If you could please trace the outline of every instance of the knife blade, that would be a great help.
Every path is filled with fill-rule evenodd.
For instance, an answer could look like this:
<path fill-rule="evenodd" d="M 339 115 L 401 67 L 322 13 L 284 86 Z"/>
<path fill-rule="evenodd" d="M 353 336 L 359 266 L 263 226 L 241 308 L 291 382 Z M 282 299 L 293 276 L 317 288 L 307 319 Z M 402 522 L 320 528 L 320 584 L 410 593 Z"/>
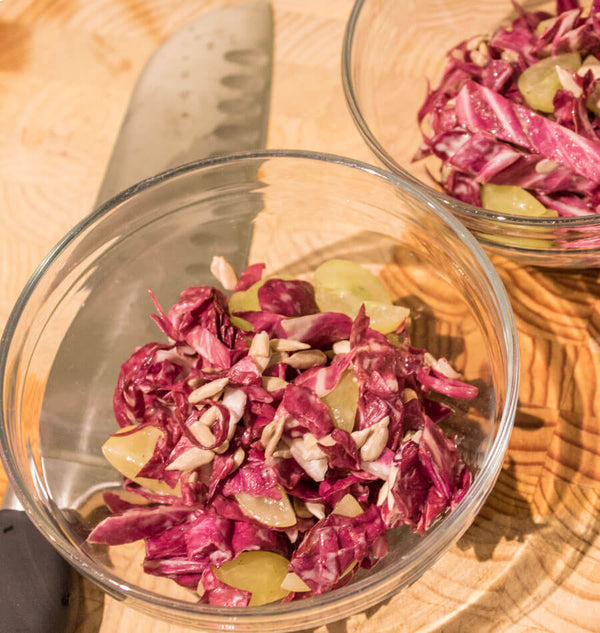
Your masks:
<path fill-rule="evenodd" d="M 96 200 L 96 207 L 133 184 L 172 167 L 213 155 L 263 148 L 266 144 L 269 113 L 273 47 L 273 18 L 270 2 L 247 2 L 205 12 L 171 36 L 148 60 L 136 83 Z M 124 305 L 107 305 L 103 295 L 88 295 L 71 324 L 59 348 L 49 376 L 41 413 L 40 432 L 45 482 L 57 507 L 76 508 L 97 492 L 90 488 L 90 472 L 101 470 L 107 482 L 113 474 L 109 466 L 95 456 L 111 430 L 115 359 L 106 357 L 133 348 L 115 315 L 123 314 L 144 324 L 148 319 L 147 301 L 125 271 L 119 272 L 110 281 L 119 288 Z M 8 490 L 3 501 L 0 519 L 0 633 L 41 633 L 66 631 L 73 619 L 68 612 L 69 594 L 74 590 L 70 569 L 19 509 L 18 499 Z M 246 261 L 249 246 L 248 223 L 239 219 L 227 226 L 239 247 L 235 255 L 239 263 Z M 90 341 L 89 326 L 105 318 L 113 323 L 109 342 L 101 334 Z M 73 399 L 74 377 L 96 394 L 92 400 L 106 403 L 100 408 L 82 391 Z M 250 218 L 263 207 L 258 193 L 255 206 L 247 209 Z M 156 335 L 152 325 L 138 332 L 142 339 Z M 191 241 L 189 247 L 197 260 L 198 245 Z M 39 583 L 26 582 L 33 574 Z M 82 430 L 73 434 L 74 424 Z M 25 582 L 14 583 L 16 575 Z"/>

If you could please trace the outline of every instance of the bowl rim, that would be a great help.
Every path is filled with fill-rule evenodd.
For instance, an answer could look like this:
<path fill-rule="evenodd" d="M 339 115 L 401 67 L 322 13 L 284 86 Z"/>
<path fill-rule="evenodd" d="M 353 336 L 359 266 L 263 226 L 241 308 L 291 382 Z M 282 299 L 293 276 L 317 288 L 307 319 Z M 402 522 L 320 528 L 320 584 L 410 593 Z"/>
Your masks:
<path fill-rule="evenodd" d="M 559 227 L 563 229 L 595 226 L 600 223 L 600 214 L 571 217 L 531 218 L 524 216 L 509 216 L 463 202 L 435 188 L 414 176 L 399 164 L 384 147 L 375 135 L 362 113 L 352 76 L 353 49 L 357 25 L 363 9 L 370 0 L 355 0 L 344 31 L 341 60 L 343 89 L 347 105 L 356 126 L 372 152 L 388 170 L 403 176 L 424 189 L 427 193 L 459 213 L 460 217 L 468 221 L 474 219 L 492 222 L 498 222 L 503 225 L 527 229 L 535 229 Z M 484 242 L 502 251 L 511 250 L 525 253 L 540 252 L 540 249 L 533 249 L 511 246 L 504 246 L 500 243 L 489 241 Z M 598 251 L 598 247 L 577 248 L 579 254 L 595 253 Z"/>
<path fill-rule="evenodd" d="M 246 608 L 242 610 L 195 603 L 169 598 L 124 581 L 116 576 L 96 568 L 89 557 L 69 541 L 54 521 L 35 507 L 35 502 L 27 489 L 22 487 L 17 464 L 13 464 L 13 454 L 6 429 L 4 393 L 7 370 L 7 356 L 17 325 L 30 296 L 52 263 L 80 233 L 109 214 L 112 209 L 147 189 L 180 175 L 229 164 L 237 161 L 279 159 L 297 159 L 335 164 L 372 175 L 404 191 L 422 202 L 460 237 L 473 255 L 493 292 L 495 308 L 502 323 L 502 335 L 507 354 L 506 373 L 506 397 L 494 444 L 469 490 L 453 512 L 444 519 L 445 531 L 434 548 L 423 539 L 411 551 L 412 562 L 406 569 L 412 569 L 413 580 L 426 570 L 471 524 L 460 525 L 465 514 L 479 511 L 499 474 L 508 445 L 516 411 L 519 385 L 519 349 L 515 318 L 504 286 L 494 267 L 480 245 L 471 234 L 438 200 L 409 179 L 361 161 L 327 153 L 299 150 L 262 150 L 229 154 L 196 161 L 165 171 L 136 183 L 105 202 L 75 225 L 45 256 L 24 287 L 10 315 L 0 341 L 0 455 L 9 480 L 29 517 L 39 530 L 71 565 L 118 600 L 131 600 L 132 606 L 155 613 L 157 607 L 189 624 L 191 618 L 205 626 L 222 626 L 224 621 L 250 625 L 258 623 L 282 628 L 269 630 L 291 630 L 299 625 L 298 616 L 303 627 L 336 620 L 374 605 L 396 593 L 406 582 L 399 584 L 395 578 L 403 562 L 399 561 L 346 587 L 301 601 Z"/>

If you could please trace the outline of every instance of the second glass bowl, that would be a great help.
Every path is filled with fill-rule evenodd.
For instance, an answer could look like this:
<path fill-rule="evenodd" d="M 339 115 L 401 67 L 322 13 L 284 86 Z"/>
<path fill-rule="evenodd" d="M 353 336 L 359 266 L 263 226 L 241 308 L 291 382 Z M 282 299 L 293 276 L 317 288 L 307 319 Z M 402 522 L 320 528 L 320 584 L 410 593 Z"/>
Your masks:
<path fill-rule="evenodd" d="M 399 3 L 382 0 L 357 0 L 350 15 L 344 39 L 342 68 L 345 96 L 355 123 L 375 156 L 389 169 L 410 179 L 439 200 L 469 229 L 488 251 L 503 254 L 524 264 L 565 268 L 587 268 L 600 266 L 600 214 L 574 218 L 547 218 L 533 219 L 507 216 L 464 203 L 438 190 L 428 172 L 436 173 L 438 158 L 415 162 L 411 161 L 421 143 L 421 134 L 417 120 L 417 113 L 426 96 L 428 83 L 435 87 L 447 62 L 446 52 L 463 40 L 491 32 L 501 24 L 509 23 L 516 15 L 509 0 L 485 0 L 475 3 L 470 0 L 407 0 Z M 554 10 L 554 2 L 527 3 L 527 10 Z"/>

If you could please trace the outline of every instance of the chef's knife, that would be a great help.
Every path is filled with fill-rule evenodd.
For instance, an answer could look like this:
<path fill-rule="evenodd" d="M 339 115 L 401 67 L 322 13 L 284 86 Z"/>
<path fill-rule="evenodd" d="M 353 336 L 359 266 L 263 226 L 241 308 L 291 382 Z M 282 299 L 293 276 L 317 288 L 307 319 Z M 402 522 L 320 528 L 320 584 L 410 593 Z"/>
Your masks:
<path fill-rule="evenodd" d="M 98 206 L 131 185 L 167 169 L 213 155 L 260 148 L 266 146 L 272 65 L 273 23 L 269 2 L 245 2 L 207 12 L 178 31 L 151 56 L 137 81 L 96 201 Z M 70 327 L 58 351 L 48 382 L 40 422 L 46 484 L 57 507 L 76 507 L 91 494 L 88 472 L 109 467 L 93 456 L 108 434 L 104 421 L 110 420 L 115 361 L 108 354 L 120 354 L 131 347 L 114 315 L 126 313 L 128 318 L 146 322 L 148 305 L 125 271 L 111 282 L 120 285 L 124 305 L 105 305 L 102 297 L 90 294 Z M 68 629 L 73 620 L 70 610 L 71 570 L 22 513 L 12 491 L 7 491 L 3 503 L 0 520 L 0 633 L 60 633 Z M 99 336 L 90 348 L 89 325 L 103 318 L 112 320 L 111 341 Z M 73 377 L 94 391 L 107 406 L 103 409 L 85 401 L 85 392 L 73 397 Z M 239 230 L 237 256 L 241 263 L 247 258 L 247 225 L 231 223 L 228 230 Z M 248 208 L 249 219 L 261 209 L 260 194 L 254 208 Z M 197 246 L 190 242 L 190 247 L 197 263 Z"/>

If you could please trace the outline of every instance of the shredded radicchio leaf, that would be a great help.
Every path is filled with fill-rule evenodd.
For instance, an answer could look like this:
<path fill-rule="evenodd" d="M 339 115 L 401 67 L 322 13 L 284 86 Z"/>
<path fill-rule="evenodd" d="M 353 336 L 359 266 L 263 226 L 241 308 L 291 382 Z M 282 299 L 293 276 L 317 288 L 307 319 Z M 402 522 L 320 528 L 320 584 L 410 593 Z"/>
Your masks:
<path fill-rule="evenodd" d="M 477 396 L 477 388 L 461 381 L 448 362 L 411 346 L 403 324 L 390 338 L 372 329 L 363 305 L 355 319 L 336 312 L 319 313 L 311 283 L 270 278 L 257 293 L 261 310 L 241 313 L 253 329 L 245 332 L 231 323 L 226 295 L 212 287 L 186 289 L 167 313 L 152 294 L 157 314 L 152 317 L 170 341 L 143 345 L 123 363 L 114 393 L 114 410 L 121 436 L 130 440 L 150 429 L 160 433 L 135 478 L 125 480 L 125 490 L 135 497 L 106 492 L 104 501 L 111 514 L 92 530 L 88 542 L 116 545 L 144 539 L 145 546 L 144 570 L 199 592 L 200 600 L 215 605 L 246 606 L 252 594 L 226 584 L 217 577 L 219 568 L 246 551 L 276 552 L 289 562 L 288 573 L 295 575 L 307 591 L 291 590 L 285 601 L 322 593 L 348 582 L 360 568 L 369 568 L 387 554 L 387 530 L 403 527 L 423 534 L 437 517 L 452 510 L 470 487 L 471 474 L 459 455 L 454 439 L 445 435 L 438 423 L 454 413 L 449 405 L 429 396 L 434 392 L 449 398 L 469 400 Z M 356 405 L 341 429 L 325 399 L 343 385 L 342 376 L 354 376 Z M 246 290 L 261 279 L 264 265 L 254 265 L 242 274 L 236 290 Z M 314 366 L 298 366 L 290 360 L 296 349 L 314 359 Z M 355 512 L 340 512 L 335 509 L 350 498 Z"/>
<path fill-rule="evenodd" d="M 516 186 L 525 189 L 549 209 L 564 217 L 571 217 L 600 213 L 600 118 L 597 114 L 600 91 L 600 75 L 593 64 L 583 65 L 578 71 L 561 69 L 561 88 L 554 94 L 552 113 L 539 113 L 527 103 L 518 86 L 518 80 L 524 71 L 541 60 L 567 53 L 579 53 L 583 61 L 600 57 L 600 0 L 594 0 L 586 16 L 578 0 L 557 0 L 555 15 L 541 11 L 527 12 L 513 1 L 517 14 L 509 28 L 500 27 L 492 36 L 472 38 L 457 45 L 447 53 L 448 61 L 438 86 L 430 90 L 417 115 L 424 141 L 413 159 L 417 161 L 433 154 L 442 160 L 438 184 L 451 195 L 466 203 L 482 206 L 480 186 L 486 183 Z"/>

